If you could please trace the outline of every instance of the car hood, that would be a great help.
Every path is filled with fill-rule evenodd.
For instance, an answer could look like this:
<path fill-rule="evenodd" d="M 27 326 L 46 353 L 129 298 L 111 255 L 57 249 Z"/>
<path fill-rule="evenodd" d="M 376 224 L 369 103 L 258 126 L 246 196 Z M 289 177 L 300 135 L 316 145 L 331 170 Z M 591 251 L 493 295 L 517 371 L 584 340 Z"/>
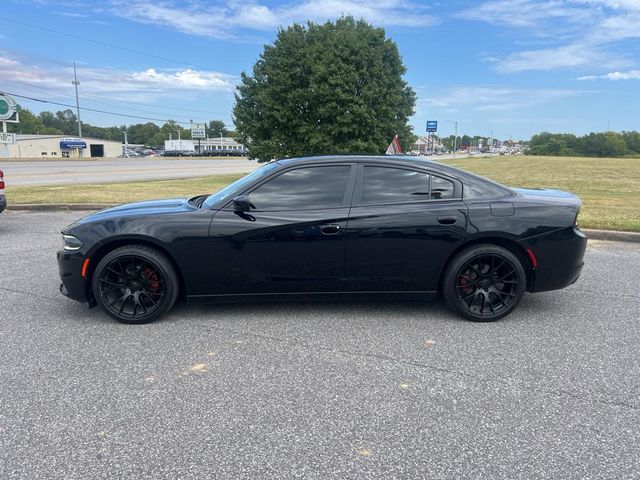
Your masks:
<path fill-rule="evenodd" d="M 188 199 L 182 198 L 173 198 L 130 203 L 125 204 L 102 210 L 86 216 L 68 227 L 85 223 L 110 219 L 119 217 L 156 215 L 170 213 L 177 213 L 181 211 L 191 211 L 197 208 L 192 206 L 188 203 Z"/>
<path fill-rule="evenodd" d="M 515 188 L 511 189 L 521 196 L 526 198 L 536 200 L 534 199 L 553 201 L 564 204 L 574 204 L 579 206 L 581 204 L 581 200 L 575 195 L 569 192 L 552 189 L 537 189 Z"/>

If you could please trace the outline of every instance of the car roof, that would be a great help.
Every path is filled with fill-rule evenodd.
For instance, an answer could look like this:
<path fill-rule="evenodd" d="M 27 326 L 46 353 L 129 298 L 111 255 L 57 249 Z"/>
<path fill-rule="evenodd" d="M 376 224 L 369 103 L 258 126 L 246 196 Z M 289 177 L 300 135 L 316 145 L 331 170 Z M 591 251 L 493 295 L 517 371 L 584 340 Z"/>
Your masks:
<path fill-rule="evenodd" d="M 388 165 L 416 167 L 426 168 L 446 174 L 458 177 L 464 177 L 468 179 L 470 176 L 462 170 L 440 163 L 430 160 L 418 157 L 391 155 L 372 155 L 360 154 L 358 155 L 336 155 L 314 156 L 291 158 L 277 160 L 277 163 L 287 166 L 299 165 L 311 163 L 342 163 L 346 162 L 365 163 L 378 163 Z"/>
<path fill-rule="evenodd" d="M 292 158 L 277 160 L 277 163 L 286 166 L 302 165 L 306 164 L 355 162 L 356 163 L 378 163 L 393 166 L 420 167 L 425 168 L 456 178 L 466 184 L 478 183 L 491 185 L 499 188 L 505 190 L 505 193 L 512 193 L 509 188 L 491 180 L 473 173 L 451 166 L 424 158 L 404 155 L 377 155 L 358 154 L 354 155 L 329 155 L 311 156 Z"/>

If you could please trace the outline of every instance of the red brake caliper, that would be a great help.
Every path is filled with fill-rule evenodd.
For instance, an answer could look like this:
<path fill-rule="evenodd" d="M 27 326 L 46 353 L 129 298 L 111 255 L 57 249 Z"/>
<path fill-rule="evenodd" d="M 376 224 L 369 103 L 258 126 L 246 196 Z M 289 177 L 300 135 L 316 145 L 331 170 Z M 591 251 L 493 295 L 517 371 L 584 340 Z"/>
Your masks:
<path fill-rule="evenodd" d="M 160 285 L 158 278 L 157 273 L 150 268 L 148 267 L 144 269 L 144 274 L 146 278 L 150 280 L 149 287 L 150 285 L 150 290 L 155 291 L 157 291 Z"/>

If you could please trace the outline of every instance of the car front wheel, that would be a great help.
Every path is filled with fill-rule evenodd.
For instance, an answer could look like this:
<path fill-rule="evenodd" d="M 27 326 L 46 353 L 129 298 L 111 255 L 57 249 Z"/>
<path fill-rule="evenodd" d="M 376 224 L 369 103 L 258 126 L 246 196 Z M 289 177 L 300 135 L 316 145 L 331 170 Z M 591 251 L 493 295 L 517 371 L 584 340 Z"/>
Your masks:
<path fill-rule="evenodd" d="M 520 302 L 524 294 L 526 286 L 526 275 L 521 263 L 515 255 L 505 248 L 495 245 L 484 244 L 474 246 L 459 253 L 448 266 L 443 279 L 443 295 L 448 305 L 453 311 L 470 320 L 484 322 L 497 320 L 504 317 L 513 311 Z"/>
<path fill-rule="evenodd" d="M 119 247 L 108 253 L 99 263 L 93 275 L 92 287 L 96 301 L 110 316 L 123 323 L 138 324 L 151 322 L 161 317 L 171 308 L 177 298 L 179 288 L 176 271 L 171 262 L 166 256 L 154 249 L 139 245 Z"/>

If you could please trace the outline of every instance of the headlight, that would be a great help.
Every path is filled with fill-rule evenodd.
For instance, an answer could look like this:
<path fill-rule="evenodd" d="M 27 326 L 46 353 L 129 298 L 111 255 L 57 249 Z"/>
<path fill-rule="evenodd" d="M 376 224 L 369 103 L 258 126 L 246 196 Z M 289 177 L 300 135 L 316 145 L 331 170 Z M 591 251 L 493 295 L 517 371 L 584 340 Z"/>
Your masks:
<path fill-rule="evenodd" d="M 63 248 L 67 251 L 76 251 L 82 248 L 83 244 L 78 238 L 72 235 L 63 234 L 63 238 L 64 244 Z"/>

